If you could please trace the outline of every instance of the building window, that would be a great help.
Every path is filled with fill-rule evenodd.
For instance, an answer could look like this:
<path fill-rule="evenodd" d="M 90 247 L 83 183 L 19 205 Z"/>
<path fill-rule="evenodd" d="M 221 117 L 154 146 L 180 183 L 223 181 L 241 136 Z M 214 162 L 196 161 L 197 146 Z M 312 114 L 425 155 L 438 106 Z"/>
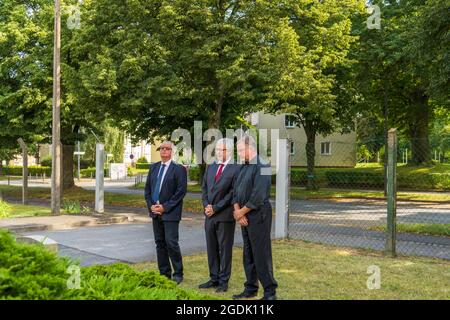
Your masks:
<path fill-rule="evenodd" d="M 290 141 L 290 154 L 293 155 L 295 154 L 295 145 L 293 141 Z"/>
<path fill-rule="evenodd" d="M 321 155 L 331 155 L 331 143 L 329 142 L 322 142 L 321 145 Z"/>
<path fill-rule="evenodd" d="M 285 127 L 288 128 L 294 128 L 296 125 L 295 121 L 295 117 L 292 115 L 285 115 Z"/>

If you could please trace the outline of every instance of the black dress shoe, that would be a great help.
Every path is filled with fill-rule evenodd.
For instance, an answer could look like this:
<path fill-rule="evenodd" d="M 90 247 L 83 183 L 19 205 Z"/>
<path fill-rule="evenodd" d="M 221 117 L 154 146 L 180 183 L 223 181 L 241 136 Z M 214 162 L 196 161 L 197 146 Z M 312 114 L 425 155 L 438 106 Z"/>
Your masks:
<path fill-rule="evenodd" d="M 221 284 L 217 287 L 216 291 L 217 293 L 226 292 L 228 291 L 228 285 L 226 284 Z"/>
<path fill-rule="evenodd" d="M 265 295 L 259 300 L 277 300 L 277 298 L 275 294 L 271 295 Z"/>
<path fill-rule="evenodd" d="M 252 293 L 245 291 L 241 292 L 243 293 L 237 294 L 232 296 L 232 298 L 236 300 L 238 299 L 251 298 L 256 297 L 257 293 L 255 292 L 256 293 Z"/>
<path fill-rule="evenodd" d="M 174 281 L 178 284 L 176 285 L 180 284 L 183 280 L 183 277 L 178 277 L 180 276 L 177 277 L 173 277 L 173 281 Z"/>
<path fill-rule="evenodd" d="M 206 289 L 216 287 L 218 287 L 219 284 L 216 282 L 214 282 L 210 280 L 205 283 L 199 285 L 199 288 L 202 289 Z"/>

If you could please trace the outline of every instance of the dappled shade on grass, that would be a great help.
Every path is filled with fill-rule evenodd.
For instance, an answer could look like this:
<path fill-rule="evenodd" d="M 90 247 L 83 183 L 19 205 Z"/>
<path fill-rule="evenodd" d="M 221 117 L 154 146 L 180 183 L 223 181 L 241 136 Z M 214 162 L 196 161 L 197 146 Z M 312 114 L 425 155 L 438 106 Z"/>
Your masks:
<path fill-rule="evenodd" d="M 417 257 L 407 257 L 403 256 L 393 259 L 375 251 L 354 249 L 316 244 L 295 240 L 275 240 L 273 244 L 274 275 L 279 285 L 277 294 L 280 299 L 406 299 L 448 299 L 450 295 L 450 261 Z M 207 280 L 209 274 L 206 253 L 184 257 L 185 267 L 185 278 L 181 286 L 185 288 L 194 288 Z M 242 248 L 234 248 L 232 272 L 228 292 L 216 294 L 224 298 L 230 298 L 232 294 L 242 292 L 245 279 L 242 263 Z M 374 290 L 367 289 L 368 269 L 372 265 L 379 266 L 381 273 L 381 288 Z M 147 263 L 134 266 L 139 270 L 157 270 L 156 263 Z M 212 290 L 205 290 L 205 293 L 216 293 Z M 258 296 L 263 296 L 261 287 Z"/>

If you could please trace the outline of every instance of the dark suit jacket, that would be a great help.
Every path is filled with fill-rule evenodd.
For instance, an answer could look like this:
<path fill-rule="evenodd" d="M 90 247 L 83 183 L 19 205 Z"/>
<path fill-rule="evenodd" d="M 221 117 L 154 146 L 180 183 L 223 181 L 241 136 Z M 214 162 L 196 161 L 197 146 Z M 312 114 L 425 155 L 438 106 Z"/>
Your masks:
<path fill-rule="evenodd" d="M 173 160 L 168 168 L 162 184 L 160 190 L 159 198 L 160 204 L 164 207 L 165 211 L 162 215 L 162 221 L 181 221 L 183 199 L 187 191 L 187 173 L 185 168 L 181 165 L 176 163 Z M 149 173 L 147 177 L 145 189 L 145 197 L 149 211 L 151 206 L 155 204 L 152 199 L 152 191 L 155 190 L 157 178 L 161 166 L 161 162 L 158 162 L 151 165 Z M 149 216 L 153 218 L 158 216 L 149 212 Z"/>
<path fill-rule="evenodd" d="M 234 184 L 240 169 L 240 165 L 229 163 L 224 169 L 218 181 L 214 181 L 219 165 L 215 162 L 208 166 L 204 175 L 202 185 L 202 198 L 203 206 L 205 207 L 209 204 L 211 204 L 215 213 L 208 219 L 213 219 L 217 221 L 234 221 L 233 214 L 233 208 L 231 202 L 233 195 L 232 193 Z"/>

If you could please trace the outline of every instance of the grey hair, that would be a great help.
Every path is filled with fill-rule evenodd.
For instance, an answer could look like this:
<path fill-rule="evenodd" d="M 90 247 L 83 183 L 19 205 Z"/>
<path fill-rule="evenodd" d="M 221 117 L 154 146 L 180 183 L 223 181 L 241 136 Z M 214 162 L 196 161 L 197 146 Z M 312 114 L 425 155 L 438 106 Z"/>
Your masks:
<path fill-rule="evenodd" d="M 250 135 L 245 135 L 237 141 L 237 144 L 242 144 L 242 143 L 248 146 L 254 150 L 257 150 L 257 145 L 255 139 Z"/>
<path fill-rule="evenodd" d="M 219 145 L 225 145 L 227 150 L 233 150 L 234 146 L 234 143 L 232 139 L 226 138 L 222 138 L 217 141 L 216 146 Z"/>
<path fill-rule="evenodd" d="M 162 142 L 159 148 L 161 148 L 162 145 L 169 144 L 171 147 L 173 151 L 175 147 L 175 146 L 173 142 L 169 140 L 164 140 L 166 141 Z"/>

